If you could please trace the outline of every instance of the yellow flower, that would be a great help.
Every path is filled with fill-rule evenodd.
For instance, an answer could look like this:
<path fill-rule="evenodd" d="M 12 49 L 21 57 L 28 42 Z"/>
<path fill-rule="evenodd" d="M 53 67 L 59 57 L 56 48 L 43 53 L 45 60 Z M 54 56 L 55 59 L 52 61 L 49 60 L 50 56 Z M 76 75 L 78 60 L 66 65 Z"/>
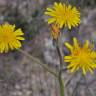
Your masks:
<path fill-rule="evenodd" d="M 58 26 L 55 24 L 54 23 L 51 27 L 51 35 L 53 39 L 57 40 L 60 34 L 60 30 Z"/>
<path fill-rule="evenodd" d="M 75 27 L 79 25 L 80 23 L 80 13 L 77 9 L 77 8 L 70 5 L 66 5 L 61 3 L 57 3 L 55 2 L 53 7 L 51 8 L 47 8 L 47 12 L 46 10 L 45 14 L 50 16 L 51 18 L 48 19 L 48 23 L 50 24 L 55 23 L 59 25 L 61 29 L 64 25 L 64 27 L 68 27 L 70 29 L 73 27 Z"/>
<path fill-rule="evenodd" d="M 0 25 L 0 53 L 7 52 L 10 50 L 8 49 L 14 50 L 12 49 L 17 49 L 21 47 L 21 42 L 18 40 L 24 40 L 24 38 L 22 37 L 24 34 L 21 29 L 19 29 L 15 30 L 15 25 L 11 25 L 7 23 L 6 23 L 2 25 Z"/>
<path fill-rule="evenodd" d="M 93 71 L 96 67 L 96 52 L 89 46 L 89 42 L 87 39 L 86 41 L 83 46 L 84 47 L 80 47 L 80 46 L 76 38 L 73 38 L 74 43 L 73 46 L 66 42 L 65 45 L 68 49 L 69 47 L 69 49 L 71 53 L 69 56 L 64 56 L 64 61 L 69 63 L 68 67 L 72 73 L 73 72 L 74 72 L 80 69 L 82 69 L 84 76 L 88 71 L 92 73 L 93 73 Z"/>

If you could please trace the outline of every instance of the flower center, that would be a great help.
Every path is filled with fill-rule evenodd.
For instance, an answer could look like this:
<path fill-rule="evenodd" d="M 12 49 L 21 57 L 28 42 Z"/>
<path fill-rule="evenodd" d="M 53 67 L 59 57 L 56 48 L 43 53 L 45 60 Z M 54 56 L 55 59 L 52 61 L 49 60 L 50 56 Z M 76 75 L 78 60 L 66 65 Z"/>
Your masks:
<path fill-rule="evenodd" d="M 11 32 L 3 32 L 0 37 L 0 40 L 4 42 L 8 42 L 12 41 L 15 37 L 13 33 Z"/>
<path fill-rule="evenodd" d="M 79 64 L 88 64 L 89 59 L 90 61 L 91 56 L 90 55 L 90 51 L 87 49 L 81 49 L 77 51 L 73 54 L 78 57 L 79 62 L 84 62 Z"/>

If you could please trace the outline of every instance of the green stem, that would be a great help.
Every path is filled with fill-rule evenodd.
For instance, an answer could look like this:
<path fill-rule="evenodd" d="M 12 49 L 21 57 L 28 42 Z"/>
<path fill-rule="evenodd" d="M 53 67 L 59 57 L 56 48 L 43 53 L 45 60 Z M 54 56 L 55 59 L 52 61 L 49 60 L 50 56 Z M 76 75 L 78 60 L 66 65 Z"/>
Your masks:
<path fill-rule="evenodd" d="M 61 71 L 59 73 L 59 79 L 58 77 L 60 88 L 60 96 L 64 96 L 64 83 L 63 83 Z"/>
<path fill-rule="evenodd" d="M 64 85 L 62 77 L 62 73 L 63 63 L 63 58 L 61 49 L 59 47 L 59 42 L 57 42 L 57 46 L 56 46 L 59 57 L 60 61 L 59 74 L 58 81 L 59 79 L 60 91 L 60 96 L 64 96 Z"/>

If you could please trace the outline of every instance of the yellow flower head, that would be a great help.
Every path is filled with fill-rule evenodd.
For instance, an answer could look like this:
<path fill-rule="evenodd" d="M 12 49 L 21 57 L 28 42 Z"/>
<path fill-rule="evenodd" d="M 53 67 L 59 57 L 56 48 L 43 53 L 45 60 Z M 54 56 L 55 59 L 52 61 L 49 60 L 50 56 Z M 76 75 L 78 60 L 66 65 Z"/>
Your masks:
<path fill-rule="evenodd" d="M 24 37 L 22 37 L 24 34 L 21 29 L 19 29 L 15 30 L 15 25 L 11 25 L 7 23 L 6 23 L 2 25 L 0 25 L 0 53 L 7 52 L 10 50 L 8 49 L 14 50 L 12 49 L 17 49 L 21 47 L 21 42 L 18 40 L 24 40 Z"/>
<path fill-rule="evenodd" d="M 82 69 L 84 76 L 89 70 L 92 74 L 93 72 L 93 71 L 96 67 L 96 52 L 91 49 L 93 48 L 90 48 L 89 43 L 89 42 L 87 39 L 84 45 L 82 46 L 84 47 L 80 47 L 80 46 L 76 38 L 73 38 L 74 43 L 73 46 L 66 42 L 65 45 L 68 49 L 69 47 L 69 49 L 71 52 L 72 53 L 68 56 L 64 56 L 64 60 L 65 62 L 69 62 L 68 68 L 69 68 L 71 72 L 74 72 L 80 69 Z"/>
<path fill-rule="evenodd" d="M 53 39 L 57 40 L 60 34 L 60 30 L 58 26 L 55 24 L 54 23 L 51 27 L 51 35 Z"/>
<path fill-rule="evenodd" d="M 45 14 L 50 16 L 51 18 L 48 19 L 48 23 L 50 24 L 54 23 L 58 24 L 60 28 L 64 27 L 62 26 L 67 27 L 70 29 L 73 27 L 75 27 L 79 25 L 80 23 L 80 12 L 75 8 L 77 7 L 73 7 L 70 5 L 63 4 L 61 3 L 57 3 L 55 2 L 53 7 L 51 8 L 47 8 L 47 12 L 46 10 Z"/>

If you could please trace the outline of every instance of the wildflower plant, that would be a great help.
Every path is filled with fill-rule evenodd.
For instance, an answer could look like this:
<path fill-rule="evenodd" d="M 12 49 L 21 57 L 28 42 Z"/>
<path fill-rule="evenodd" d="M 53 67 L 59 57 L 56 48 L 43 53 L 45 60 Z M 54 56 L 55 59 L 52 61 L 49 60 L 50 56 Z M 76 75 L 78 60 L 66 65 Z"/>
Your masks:
<path fill-rule="evenodd" d="M 49 16 L 48 20 L 47 20 L 49 25 L 58 25 L 56 26 L 52 26 L 53 29 L 51 33 L 54 40 L 54 37 L 57 41 L 56 42 L 56 48 L 59 56 L 60 62 L 59 71 L 59 75 L 58 73 L 59 77 L 58 77 L 60 88 L 60 96 L 64 96 L 64 86 L 62 78 L 62 69 L 64 64 L 63 59 L 62 50 L 60 49 L 63 49 L 59 47 L 63 45 L 60 45 L 59 42 L 59 37 L 61 33 L 60 31 L 61 31 L 60 29 L 64 28 L 62 27 L 70 29 L 73 27 L 77 27 L 80 23 L 80 13 L 78 9 L 74 6 L 74 8 L 72 5 L 63 3 L 59 2 L 61 3 L 57 3 L 55 2 L 53 6 L 50 8 L 49 6 L 47 9 L 45 13 L 45 14 Z"/>
<path fill-rule="evenodd" d="M 66 56 L 65 54 L 64 59 L 63 61 L 62 56 L 63 58 L 62 52 L 63 54 L 61 46 L 63 45 L 60 45 L 59 40 L 60 34 L 62 35 L 61 31 L 62 28 L 66 28 L 71 30 L 73 26 L 74 27 L 75 27 L 79 26 L 80 22 L 80 13 L 78 9 L 74 6 L 71 5 L 67 3 L 68 4 L 62 3 L 56 3 L 56 1 L 52 7 L 48 7 L 46 10 L 45 15 L 48 15 L 49 17 L 47 21 L 49 25 L 56 25 L 58 26 L 53 26 L 51 27 L 55 30 L 51 31 L 52 37 L 53 39 L 54 37 L 57 41 L 56 40 L 56 45 L 57 43 L 56 48 L 59 56 L 60 62 L 58 78 L 60 87 L 60 96 L 64 96 L 64 83 L 62 77 L 62 69 L 65 61 L 66 64 L 67 62 L 67 70 L 68 68 L 71 72 L 75 72 L 82 69 L 82 72 L 85 76 L 87 72 L 89 72 L 93 73 L 96 68 L 96 51 L 92 49 L 94 48 L 91 46 L 89 45 L 91 45 L 87 39 L 82 47 L 76 38 L 74 36 L 73 41 L 73 45 L 69 44 L 70 43 L 65 42 L 65 46 L 70 50 L 70 54 Z"/>

